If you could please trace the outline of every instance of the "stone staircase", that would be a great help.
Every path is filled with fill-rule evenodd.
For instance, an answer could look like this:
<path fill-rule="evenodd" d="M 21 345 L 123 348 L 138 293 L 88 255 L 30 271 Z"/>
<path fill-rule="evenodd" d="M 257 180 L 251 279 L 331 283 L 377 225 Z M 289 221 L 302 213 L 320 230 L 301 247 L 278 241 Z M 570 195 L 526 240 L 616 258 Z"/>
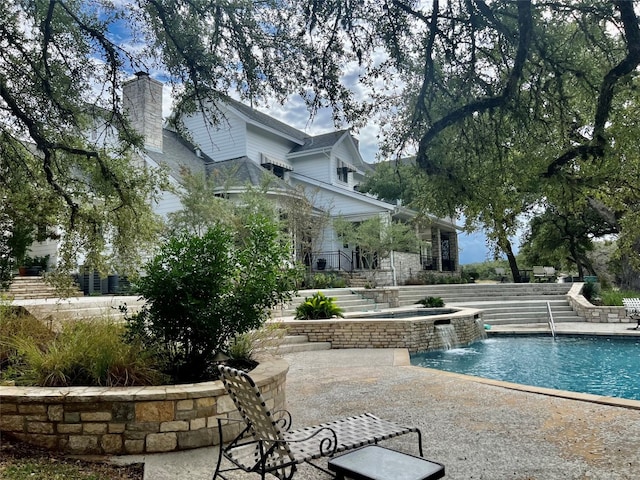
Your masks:
<path fill-rule="evenodd" d="M 44 299 L 57 298 L 56 288 L 46 283 L 42 276 L 15 276 L 10 286 L 6 292 L 10 297 L 16 300 L 35 299 Z M 82 292 L 78 291 L 78 295 L 82 295 Z"/>
<path fill-rule="evenodd" d="M 547 302 L 549 303 L 555 323 L 586 321 L 574 312 L 567 301 L 566 296 L 572 284 L 564 284 L 548 283 L 506 284 L 495 284 L 430 285 L 426 286 L 408 286 L 400 288 L 399 299 L 400 306 L 409 306 L 428 296 L 441 297 L 447 306 L 464 306 L 483 310 L 483 322 L 492 325 L 528 324 L 546 324 L 548 320 Z"/>
<path fill-rule="evenodd" d="M 296 307 L 304 301 L 305 297 L 311 297 L 315 293 L 320 291 L 328 297 L 335 298 L 335 303 L 342 308 L 345 313 L 352 312 L 357 312 L 370 311 L 389 308 L 389 303 L 377 303 L 373 300 L 364 298 L 356 292 L 349 288 L 341 288 L 339 289 L 324 289 L 302 290 L 288 303 L 272 311 L 274 317 L 290 317 L 295 316 Z"/>

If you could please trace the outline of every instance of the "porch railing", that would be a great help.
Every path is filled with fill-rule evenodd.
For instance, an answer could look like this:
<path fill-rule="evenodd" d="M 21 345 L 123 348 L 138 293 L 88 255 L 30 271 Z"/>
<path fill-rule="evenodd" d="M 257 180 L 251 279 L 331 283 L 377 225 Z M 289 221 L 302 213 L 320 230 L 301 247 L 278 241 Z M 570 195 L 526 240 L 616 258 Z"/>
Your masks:
<path fill-rule="evenodd" d="M 330 251 L 328 252 L 322 252 L 315 254 L 312 258 L 312 268 L 319 271 L 328 270 L 339 270 L 348 272 L 352 272 L 354 269 L 354 255 L 352 251 L 350 255 L 342 251 Z"/>

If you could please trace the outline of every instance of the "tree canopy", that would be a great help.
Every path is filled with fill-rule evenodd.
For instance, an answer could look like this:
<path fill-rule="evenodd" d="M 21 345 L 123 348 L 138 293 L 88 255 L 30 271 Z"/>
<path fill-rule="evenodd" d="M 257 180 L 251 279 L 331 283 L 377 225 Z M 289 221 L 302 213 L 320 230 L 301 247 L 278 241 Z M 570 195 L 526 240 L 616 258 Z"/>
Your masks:
<path fill-rule="evenodd" d="M 359 124 L 376 115 L 384 126 L 385 156 L 415 153 L 417 164 L 429 175 L 420 191 L 425 208 L 436 214 L 464 213 L 469 227 L 483 226 L 516 267 L 508 240 L 522 213 L 541 211 L 562 191 L 584 199 L 600 215 L 619 227 L 622 245 L 637 252 L 638 154 L 638 66 L 640 62 L 640 29 L 635 1 L 586 0 L 539 2 L 376 0 L 175 0 L 121 1 L 11 0 L 0 5 L 0 181 L 5 209 L 37 226 L 40 236 L 61 225 L 69 256 L 80 245 L 97 260 L 109 239 L 116 259 L 125 264 L 138 247 L 156 236 L 150 205 L 162 181 L 153 170 L 139 168 L 134 155 L 142 140 L 130 127 L 118 94 L 124 77 L 138 70 L 162 72 L 162 79 L 174 87 L 176 113 L 204 110 L 205 118 L 216 122 L 215 100 L 232 90 L 253 102 L 299 94 L 313 113 L 323 106 L 332 106 L 336 122 Z M 105 144 L 87 135 L 97 115 L 119 132 L 116 141 Z"/>
<path fill-rule="evenodd" d="M 336 40 L 354 45 L 359 56 L 364 45 L 385 62 L 365 64 L 372 89 L 380 84 L 384 90 L 399 84 L 401 95 L 375 90 L 394 127 L 387 136 L 386 153 L 400 157 L 414 150 L 418 165 L 427 173 L 428 195 L 423 197 L 432 212 L 445 214 L 464 213 L 469 228 L 482 227 L 508 257 L 515 277 L 518 269 L 509 241 L 524 213 L 534 215 L 567 194 L 582 199 L 611 224 L 617 224 L 625 246 L 635 246 L 637 228 L 626 227 L 637 219 L 638 155 L 628 142 L 637 137 L 638 69 L 640 62 L 640 29 L 636 1 L 490 2 L 475 0 L 460 2 L 419 2 L 395 0 L 381 3 L 357 1 L 344 10 L 345 2 L 314 2 L 328 32 L 336 24 L 331 20 L 340 18 L 350 34 Z"/>

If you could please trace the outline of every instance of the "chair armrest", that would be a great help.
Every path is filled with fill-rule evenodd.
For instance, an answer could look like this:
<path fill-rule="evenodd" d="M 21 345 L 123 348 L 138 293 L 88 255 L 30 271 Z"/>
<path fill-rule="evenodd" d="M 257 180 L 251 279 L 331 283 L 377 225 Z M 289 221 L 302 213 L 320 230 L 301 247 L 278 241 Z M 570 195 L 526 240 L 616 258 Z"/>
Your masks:
<path fill-rule="evenodd" d="M 290 431 L 292 424 L 292 418 L 291 413 L 287 410 L 283 409 L 279 410 L 273 412 L 273 418 L 279 417 L 275 421 L 276 425 L 283 431 Z"/>
<path fill-rule="evenodd" d="M 312 439 L 322 433 L 328 433 L 329 435 L 321 439 L 318 444 L 319 451 L 321 456 L 332 456 L 337 452 L 338 442 L 336 431 L 329 427 L 323 427 L 316 430 L 306 437 L 293 439 L 288 437 L 285 442 L 292 444 L 302 442 L 306 442 Z"/>

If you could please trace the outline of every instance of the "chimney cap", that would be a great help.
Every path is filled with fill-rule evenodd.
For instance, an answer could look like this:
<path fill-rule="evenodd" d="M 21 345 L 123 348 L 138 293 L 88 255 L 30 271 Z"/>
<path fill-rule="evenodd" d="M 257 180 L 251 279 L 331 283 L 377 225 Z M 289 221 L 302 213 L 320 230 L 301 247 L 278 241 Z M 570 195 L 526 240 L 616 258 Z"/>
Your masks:
<path fill-rule="evenodd" d="M 149 73 L 144 71 L 139 71 L 134 74 L 137 77 L 149 77 Z"/>

